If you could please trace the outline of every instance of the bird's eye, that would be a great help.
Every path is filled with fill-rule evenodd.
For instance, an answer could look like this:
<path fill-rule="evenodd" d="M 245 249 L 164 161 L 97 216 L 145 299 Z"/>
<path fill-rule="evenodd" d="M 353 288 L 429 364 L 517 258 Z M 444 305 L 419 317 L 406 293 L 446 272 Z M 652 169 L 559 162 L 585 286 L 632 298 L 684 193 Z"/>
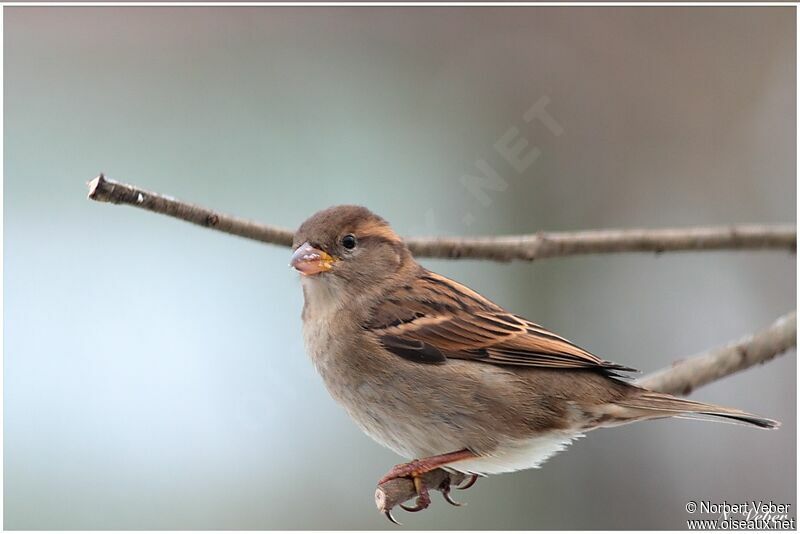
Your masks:
<path fill-rule="evenodd" d="M 343 247 L 349 250 L 354 249 L 357 243 L 355 236 L 351 234 L 348 234 L 343 237 L 341 242 Z"/>

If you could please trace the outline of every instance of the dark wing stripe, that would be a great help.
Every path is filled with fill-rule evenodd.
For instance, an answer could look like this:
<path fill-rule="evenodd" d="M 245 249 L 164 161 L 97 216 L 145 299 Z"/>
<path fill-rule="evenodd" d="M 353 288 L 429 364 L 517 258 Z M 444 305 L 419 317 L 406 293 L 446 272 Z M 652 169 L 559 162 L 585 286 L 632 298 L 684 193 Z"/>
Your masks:
<path fill-rule="evenodd" d="M 488 350 L 493 359 L 515 361 L 522 365 L 545 366 L 551 366 L 586 367 L 594 367 L 598 365 L 588 361 L 571 358 L 541 354 L 527 354 L 511 353 L 494 349 Z"/>
<path fill-rule="evenodd" d="M 490 349 L 492 353 L 500 354 L 512 357 L 529 357 L 538 359 L 565 360 L 581 363 L 594 363 L 583 358 L 579 358 L 567 353 L 553 352 L 541 350 L 533 351 L 529 351 L 521 350 L 499 346 L 492 346 Z"/>
<path fill-rule="evenodd" d="M 413 361 L 438 364 L 444 363 L 446 359 L 442 352 L 434 346 L 419 340 L 412 340 L 390 335 L 383 335 L 380 339 L 384 347 L 391 352 L 403 358 Z"/>

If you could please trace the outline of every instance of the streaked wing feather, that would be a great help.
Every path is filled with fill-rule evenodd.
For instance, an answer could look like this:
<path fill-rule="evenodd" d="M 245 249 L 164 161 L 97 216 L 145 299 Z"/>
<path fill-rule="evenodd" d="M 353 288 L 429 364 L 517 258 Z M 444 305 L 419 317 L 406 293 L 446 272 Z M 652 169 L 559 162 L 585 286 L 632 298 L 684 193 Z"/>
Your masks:
<path fill-rule="evenodd" d="M 581 368 L 598 370 L 611 375 L 616 371 L 631 372 L 635 369 L 604 360 L 536 324 L 508 312 L 461 284 L 427 271 L 422 271 L 414 285 L 407 285 L 397 289 L 385 299 L 365 328 L 374 332 L 386 349 L 399 356 L 416 362 L 440 364 L 451 358 L 501 365 L 571 369 Z"/>

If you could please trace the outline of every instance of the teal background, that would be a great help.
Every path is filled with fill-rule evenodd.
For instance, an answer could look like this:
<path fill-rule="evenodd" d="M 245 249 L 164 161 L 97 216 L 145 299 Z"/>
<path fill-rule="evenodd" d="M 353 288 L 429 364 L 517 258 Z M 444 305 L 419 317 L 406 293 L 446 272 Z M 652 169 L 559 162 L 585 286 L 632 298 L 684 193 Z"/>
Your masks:
<path fill-rule="evenodd" d="M 366 204 L 406 235 L 488 235 L 596 228 L 796 221 L 795 114 L 795 17 L 793 8 L 190 7 L 5 7 L 4 372 L 4 527 L 11 529 L 393 529 L 372 507 L 374 482 L 400 459 L 362 435 L 327 395 L 301 345 L 300 287 L 288 264 L 289 250 L 224 235 L 130 208 L 86 201 L 85 182 L 99 174 L 249 218 L 293 228 L 317 210 L 339 202 Z M 458 497 L 470 506 L 451 509 L 439 497 L 425 514 L 397 514 L 409 529 L 548 529 L 685 528 L 687 500 L 796 502 L 796 359 L 792 354 L 699 390 L 692 398 L 731 405 L 784 421 L 777 433 L 688 421 L 660 421 L 592 433 L 536 470 L 490 477 Z M 782 252 L 711 252 L 578 257 L 509 265 L 475 261 L 422 262 L 611 360 L 649 371 L 767 325 L 796 305 L 796 257 Z M 512 126 L 542 153 L 520 174 L 498 155 L 492 145 Z M 476 196 L 461 181 L 486 159 L 506 185 Z M 542 97 L 565 132 L 557 137 L 539 122 L 525 123 L 521 115 Z"/>

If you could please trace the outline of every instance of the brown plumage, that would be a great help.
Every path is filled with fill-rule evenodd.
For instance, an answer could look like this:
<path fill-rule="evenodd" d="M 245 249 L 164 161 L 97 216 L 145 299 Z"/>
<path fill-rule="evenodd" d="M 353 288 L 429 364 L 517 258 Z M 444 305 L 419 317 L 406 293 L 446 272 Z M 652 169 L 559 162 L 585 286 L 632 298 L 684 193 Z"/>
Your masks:
<path fill-rule="evenodd" d="M 496 473 L 535 467 L 584 432 L 595 428 L 664 417 L 721 418 L 769 429 L 779 423 L 737 410 L 678 398 L 632 386 L 623 377 L 633 368 L 607 361 L 532 322 L 507 311 L 467 287 L 421 267 L 386 221 L 361 206 L 337 206 L 317 213 L 302 224 L 295 236 L 292 265 L 301 272 L 305 302 L 303 313 L 305 345 L 332 396 L 341 403 L 359 426 L 370 436 L 406 458 L 435 458 L 396 467 L 387 477 L 412 476 L 439 466 L 468 473 Z"/>
<path fill-rule="evenodd" d="M 414 360 L 443 363 L 449 358 L 472 360 L 501 365 L 507 365 L 570 369 L 593 369 L 612 375 L 614 371 L 635 371 L 634 369 L 603 360 L 536 324 L 506 311 L 465 286 L 419 267 L 411 284 L 392 288 L 365 326 L 377 335 L 385 347 L 399 355 Z"/>

